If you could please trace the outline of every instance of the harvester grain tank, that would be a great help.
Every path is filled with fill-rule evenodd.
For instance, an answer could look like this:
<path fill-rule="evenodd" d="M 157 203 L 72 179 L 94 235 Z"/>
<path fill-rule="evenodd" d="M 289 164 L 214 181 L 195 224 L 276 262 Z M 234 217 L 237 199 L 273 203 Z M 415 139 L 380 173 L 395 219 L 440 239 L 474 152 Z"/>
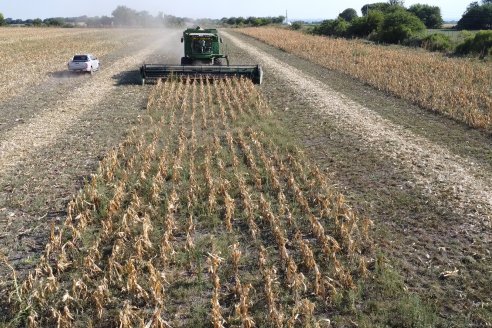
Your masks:
<path fill-rule="evenodd" d="M 203 76 L 213 78 L 218 78 L 230 76 L 242 76 L 250 79 L 256 84 L 261 84 L 263 76 L 262 68 L 258 65 L 230 65 L 228 56 L 223 53 L 221 45 L 223 40 L 219 37 L 217 29 L 204 29 L 198 27 L 190 29 L 186 29 L 183 33 L 181 41 L 184 45 L 184 55 L 181 59 L 181 65 L 153 64 L 144 64 L 140 69 L 143 86 L 146 81 L 173 76 L 188 76 L 192 78 Z"/>

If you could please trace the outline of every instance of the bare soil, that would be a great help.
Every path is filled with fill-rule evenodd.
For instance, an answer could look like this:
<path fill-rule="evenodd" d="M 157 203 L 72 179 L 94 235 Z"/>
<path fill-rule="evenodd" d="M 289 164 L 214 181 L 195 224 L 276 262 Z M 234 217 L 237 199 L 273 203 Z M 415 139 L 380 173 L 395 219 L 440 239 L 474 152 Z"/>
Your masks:
<path fill-rule="evenodd" d="M 439 313 L 442 327 L 485 326 L 492 324 L 492 239 L 491 235 L 492 195 L 492 136 L 439 116 L 357 82 L 344 75 L 324 68 L 229 30 L 225 35 L 232 64 L 262 64 L 265 74 L 264 84 L 259 87 L 272 106 L 279 120 L 305 148 L 307 154 L 321 166 L 358 211 L 374 221 L 379 245 L 391 264 L 401 272 L 407 286 Z M 63 72 L 55 72 L 42 83 L 0 104 L 0 250 L 21 274 L 33 266 L 47 240 L 50 223 L 61 221 L 65 215 L 66 204 L 88 176 L 96 170 L 99 159 L 110 149 L 118 144 L 139 119 L 149 87 L 138 86 L 138 66 L 144 62 L 178 63 L 181 46 L 178 34 L 149 33 L 149 40 L 140 40 L 102 58 L 102 70 L 94 75 L 68 75 Z M 446 278 L 444 272 L 456 272 Z M 92 93 L 90 98 L 82 98 L 88 92 Z M 171 54 L 168 49 L 179 49 Z M 169 46 L 170 39 L 177 40 Z"/>

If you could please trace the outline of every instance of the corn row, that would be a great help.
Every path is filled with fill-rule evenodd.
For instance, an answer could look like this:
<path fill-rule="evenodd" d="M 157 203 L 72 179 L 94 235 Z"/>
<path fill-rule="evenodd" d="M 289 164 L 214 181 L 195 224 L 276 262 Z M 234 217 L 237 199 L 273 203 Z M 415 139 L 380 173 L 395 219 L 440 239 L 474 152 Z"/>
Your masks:
<path fill-rule="evenodd" d="M 122 144 L 110 151 L 86 186 L 68 205 L 66 222 L 62 227 L 51 226 L 48 243 L 36 269 L 23 280 L 17 298 L 27 306 L 26 321 L 30 326 L 74 326 L 91 322 L 108 322 L 121 327 L 161 327 L 189 325 L 187 309 L 193 305 L 183 299 L 190 290 L 204 290 L 192 299 L 211 311 L 206 316 L 214 327 L 235 326 L 250 327 L 267 325 L 279 327 L 315 326 L 317 317 L 335 305 L 336 296 L 355 287 L 355 278 L 370 276 L 368 261 L 362 254 L 369 249 L 371 220 L 360 220 L 345 202 L 344 198 L 332 190 L 322 173 L 315 166 L 306 164 L 300 151 L 289 154 L 274 144 L 269 137 L 253 126 L 243 129 L 241 120 L 246 114 L 259 119 L 268 113 L 268 108 L 248 80 L 215 81 L 178 79 L 158 82 L 149 95 L 148 116 L 141 119 L 146 129 L 131 131 Z M 217 247 L 229 249 L 226 259 L 219 258 Z M 207 268 L 211 286 L 200 281 Z M 203 248 L 211 244 L 213 252 L 207 256 Z M 220 280 L 219 273 L 231 275 Z"/>
<path fill-rule="evenodd" d="M 218 255 L 214 254 L 209 254 L 208 260 L 209 264 L 209 273 L 210 273 L 213 285 L 213 290 L 211 304 L 212 304 L 211 315 L 211 322 L 214 328 L 223 328 L 225 321 L 222 315 L 222 309 L 220 305 L 219 300 L 221 292 L 221 288 L 220 281 L 218 274 L 219 265 L 223 260 Z"/>
<path fill-rule="evenodd" d="M 269 313 L 269 318 L 272 325 L 276 327 L 283 327 L 284 317 L 282 312 L 277 303 L 276 296 L 274 291 L 274 287 L 277 283 L 277 279 L 276 272 L 275 268 L 267 266 L 267 254 L 266 249 L 262 246 L 260 246 L 259 255 L 259 259 L 258 257 L 260 271 L 262 275 L 264 283 L 266 301 Z"/>

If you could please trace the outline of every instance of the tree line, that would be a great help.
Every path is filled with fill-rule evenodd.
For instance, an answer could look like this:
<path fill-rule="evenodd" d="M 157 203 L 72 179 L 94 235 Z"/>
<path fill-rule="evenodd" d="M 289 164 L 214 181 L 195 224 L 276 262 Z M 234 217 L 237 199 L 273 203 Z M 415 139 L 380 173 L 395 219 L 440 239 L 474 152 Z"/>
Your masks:
<path fill-rule="evenodd" d="M 395 41 L 400 42 L 411 34 L 417 33 L 424 28 L 432 29 L 441 27 L 443 22 L 440 7 L 423 4 L 416 4 L 405 9 L 403 0 L 390 0 L 386 2 L 379 2 L 364 5 L 361 9 L 362 17 L 358 17 L 357 11 L 352 8 L 347 8 L 335 19 L 324 20 L 313 32 L 317 34 L 330 35 L 346 37 L 367 37 L 371 35 L 383 41 Z M 247 26 L 262 26 L 272 24 L 281 24 L 285 21 L 285 16 L 269 17 L 225 17 L 219 20 L 213 19 L 204 19 L 196 20 L 168 15 L 161 12 L 154 16 L 146 11 L 139 11 L 123 6 L 119 6 L 112 12 L 112 16 L 90 17 L 85 16 L 75 17 L 58 17 L 48 18 L 43 20 L 39 18 L 26 20 L 6 18 L 0 12 L 0 25 L 10 25 L 14 24 L 34 26 L 74 26 L 103 27 L 113 26 L 142 27 L 152 27 L 165 26 L 180 27 L 185 26 L 187 22 L 198 22 L 202 25 Z M 455 27 L 460 30 L 469 30 L 492 29 L 492 0 L 481 0 L 481 3 L 472 1 Z M 399 24 L 390 34 L 388 31 L 378 30 L 386 19 L 386 25 L 393 23 Z M 299 28 L 300 24 L 294 24 L 294 28 Z"/>
<path fill-rule="evenodd" d="M 312 31 L 317 34 L 341 37 L 361 37 L 388 43 L 400 43 L 418 34 L 427 29 L 440 29 L 443 23 L 440 7 L 423 4 L 415 4 L 406 9 L 403 1 L 391 0 L 387 2 L 381 2 L 364 5 L 361 9 L 362 17 L 358 16 L 355 9 L 349 8 L 345 10 L 335 19 L 325 20 Z M 492 0 L 482 0 L 481 4 L 475 2 L 471 3 L 455 27 L 459 30 L 483 30 L 492 29 Z"/>
<path fill-rule="evenodd" d="M 169 15 L 159 12 L 155 17 L 146 11 L 138 11 L 125 6 L 119 6 L 113 11 L 111 16 L 104 16 L 90 17 L 86 16 L 72 17 L 55 17 L 44 19 L 39 18 L 22 20 L 22 19 L 4 18 L 0 12 L 0 25 L 16 25 L 39 26 L 72 27 L 78 26 L 97 27 L 158 27 L 162 26 L 173 27 L 183 27 L 190 23 L 205 26 L 261 26 L 273 24 L 280 24 L 284 22 L 285 16 L 265 17 L 225 17 L 221 19 L 207 19 L 209 18 L 194 19 Z"/>
<path fill-rule="evenodd" d="M 362 16 L 358 16 L 356 10 L 349 8 L 345 10 L 335 19 L 324 20 L 309 31 L 314 34 L 350 38 L 363 38 L 373 41 L 385 43 L 392 43 L 413 46 L 419 46 L 432 51 L 453 51 L 458 54 L 476 53 L 482 58 L 488 56 L 492 53 L 492 26 L 492 0 L 484 0 L 480 3 L 474 2 L 469 5 L 462 17 L 454 27 L 459 30 L 484 30 L 473 34 L 463 34 L 464 40 L 452 40 L 449 36 L 442 33 L 429 34 L 426 30 L 441 28 L 443 21 L 439 7 L 422 4 L 416 4 L 406 8 L 402 0 L 389 0 L 391 1 L 366 4 L 361 8 Z M 293 29 L 300 29 L 301 25 L 293 25 Z"/>
<path fill-rule="evenodd" d="M 113 11 L 111 16 L 104 16 L 90 17 L 86 16 L 72 17 L 54 17 L 43 19 L 37 18 L 24 20 L 20 19 L 6 18 L 0 12 L 0 25 L 16 25 L 39 26 L 70 27 L 82 26 L 93 27 L 178 27 L 182 27 L 191 21 L 197 21 L 188 18 L 178 17 L 171 15 L 167 15 L 160 11 L 155 17 L 146 11 L 139 11 L 123 6 L 119 6 Z M 199 22 L 208 21 L 209 20 L 198 20 Z"/>
<path fill-rule="evenodd" d="M 224 17 L 215 23 L 223 25 L 238 26 L 263 26 L 273 24 L 281 24 L 285 21 L 285 16 L 267 17 L 256 17 L 252 16 L 247 18 L 241 17 Z"/>
<path fill-rule="evenodd" d="M 320 25 L 315 27 L 312 32 L 316 34 L 350 38 L 355 37 L 364 38 L 389 43 L 399 43 L 428 28 L 440 28 L 443 22 L 439 7 L 419 4 L 414 5 L 409 8 L 405 8 L 402 1 L 392 1 L 385 3 L 376 3 L 364 5 L 361 9 L 362 17 L 359 17 L 354 9 L 350 8 L 345 10 L 335 19 L 324 20 Z"/>

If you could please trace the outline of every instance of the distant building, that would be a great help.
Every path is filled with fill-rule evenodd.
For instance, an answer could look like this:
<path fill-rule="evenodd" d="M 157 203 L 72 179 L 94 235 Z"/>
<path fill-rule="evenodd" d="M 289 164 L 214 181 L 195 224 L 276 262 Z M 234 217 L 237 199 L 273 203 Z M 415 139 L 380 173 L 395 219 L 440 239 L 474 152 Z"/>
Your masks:
<path fill-rule="evenodd" d="M 285 18 L 283 24 L 286 25 L 290 25 L 288 26 L 292 25 L 288 18 L 288 12 L 286 9 L 286 13 Z"/>

